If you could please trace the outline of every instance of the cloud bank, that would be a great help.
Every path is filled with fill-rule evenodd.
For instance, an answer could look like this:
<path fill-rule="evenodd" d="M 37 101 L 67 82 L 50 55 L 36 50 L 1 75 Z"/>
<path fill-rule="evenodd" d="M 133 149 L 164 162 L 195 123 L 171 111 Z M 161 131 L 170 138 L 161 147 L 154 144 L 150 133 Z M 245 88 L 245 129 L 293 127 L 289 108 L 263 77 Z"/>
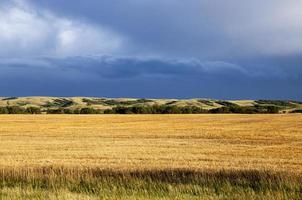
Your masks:
<path fill-rule="evenodd" d="M 48 10 L 42 9 L 37 9 L 26 1 L 7 1 L 0 4 L 0 43 L 2 47 L 0 50 L 0 56 L 5 57 L 46 56 L 61 56 L 59 57 L 92 54 L 112 54 L 119 53 L 123 45 L 123 38 L 109 29 L 98 25 L 91 25 L 79 20 L 71 19 L 58 16 Z"/>
<path fill-rule="evenodd" d="M 4 96 L 44 95 L 61 96 L 90 96 L 123 97 L 166 98 L 188 98 L 203 97 L 225 99 L 259 99 L 263 98 L 272 99 L 292 99 L 301 99 L 301 94 L 299 89 L 302 82 L 300 78 L 295 77 L 297 70 L 286 72 L 287 76 L 284 76 L 282 69 L 268 68 L 265 71 L 260 68 L 244 68 L 236 64 L 219 62 L 203 62 L 195 59 L 181 60 L 151 59 L 147 59 L 128 57 L 94 56 L 86 57 L 51 58 L 27 59 L 7 59 L 0 62 L 0 69 L 3 73 L 0 74 L 0 89 Z"/>
<path fill-rule="evenodd" d="M 0 96 L 38 95 L 71 96 L 87 95 L 92 96 L 101 96 L 170 97 L 203 97 L 233 99 L 277 98 L 302 100 L 302 94 L 299 87 L 302 83 L 302 2 L 298 0 L 258 0 L 252 1 L 232 0 L 228 1 L 212 0 L 140 0 L 120 0 L 110 1 L 88 0 L 83 1 L 63 0 L 1 0 L 0 8 Z"/>

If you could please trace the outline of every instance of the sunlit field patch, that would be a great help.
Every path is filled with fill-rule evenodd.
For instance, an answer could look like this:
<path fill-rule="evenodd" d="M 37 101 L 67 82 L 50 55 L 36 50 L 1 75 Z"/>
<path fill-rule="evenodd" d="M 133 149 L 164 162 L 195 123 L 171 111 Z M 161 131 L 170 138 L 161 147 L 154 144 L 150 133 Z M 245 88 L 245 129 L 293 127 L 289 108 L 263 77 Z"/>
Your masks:
<path fill-rule="evenodd" d="M 296 114 L 290 115 L 123 115 L 0 115 L 0 199 L 104 199 L 173 199 L 227 199 L 233 197 L 237 199 L 301 199 L 302 183 L 301 175 L 302 171 L 302 115 Z"/>

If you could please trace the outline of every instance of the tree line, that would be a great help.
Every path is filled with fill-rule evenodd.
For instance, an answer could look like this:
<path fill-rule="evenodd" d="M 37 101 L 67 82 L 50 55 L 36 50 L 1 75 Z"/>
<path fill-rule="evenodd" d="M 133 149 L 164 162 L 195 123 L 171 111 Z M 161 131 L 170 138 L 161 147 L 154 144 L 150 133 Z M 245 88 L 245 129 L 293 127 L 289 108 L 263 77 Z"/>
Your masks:
<path fill-rule="evenodd" d="M 0 107 L 0 114 L 40 114 L 44 113 L 49 114 L 219 114 L 221 113 L 226 114 L 230 113 L 247 114 L 255 114 L 276 113 L 280 113 L 280 108 L 276 106 L 261 106 L 257 105 L 248 107 L 244 107 L 235 105 L 224 106 L 208 110 L 195 106 L 185 106 L 183 107 L 171 105 L 155 105 L 151 106 L 118 106 L 111 109 L 102 110 L 89 107 L 78 109 L 61 108 L 53 109 L 42 110 L 37 107 L 33 107 L 23 108 L 18 106 L 14 106 Z"/>
<path fill-rule="evenodd" d="M 186 106 L 182 107 L 178 106 L 156 105 L 152 106 L 143 106 L 121 107 L 115 107 L 111 109 L 104 110 L 104 114 L 220 114 L 218 113 L 225 114 L 237 113 L 240 114 L 259 114 L 272 113 L 270 114 L 278 113 L 280 112 L 280 108 L 275 106 L 259 106 L 257 105 L 248 107 L 234 106 L 235 105 L 229 106 L 225 106 L 208 110 L 195 106 Z"/>
<path fill-rule="evenodd" d="M 32 107 L 24 108 L 17 106 L 9 106 L 5 107 L 0 107 L 0 114 L 40 114 L 42 113 L 40 108 L 36 107 Z"/>

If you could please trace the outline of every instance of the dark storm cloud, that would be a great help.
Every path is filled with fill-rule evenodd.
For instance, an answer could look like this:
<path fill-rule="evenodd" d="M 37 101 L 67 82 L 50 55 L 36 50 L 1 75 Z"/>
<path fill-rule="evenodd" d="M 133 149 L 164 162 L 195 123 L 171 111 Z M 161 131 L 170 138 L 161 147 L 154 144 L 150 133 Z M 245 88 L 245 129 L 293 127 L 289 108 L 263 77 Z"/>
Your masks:
<path fill-rule="evenodd" d="M 89 96 L 132 97 L 158 97 L 181 98 L 200 97 L 237 99 L 250 98 L 301 99 L 301 94 L 299 91 L 299 87 L 302 83 L 301 79 L 291 78 L 296 74 L 292 72 L 287 72 L 287 76 L 274 72 L 275 68 L 265 71 L 271 76 L 264 75 L 262 70 L 257 71 L 253 68 L 248 69 L 232 63 L 214 62 L 202 62 L 198 60 L 171 60 L 149 59 L 125 58 L 103 56 L 99 57 L 71 57 L 62 59 L 50 58 L 41 58 L 33 60 L 8 60 L 0 62 L 0 69 L 4 72 L 0 76 L 0 88 L 4 96 L 29 95 Z"/>
<path fill-rule="evenodd" d="M 107 1 L 99 1 L 93 0 L 83 1 L 79 1 L 75 4 L 70 1 L 52 0 L 54 1 L 42 0 L 37 1 L 32 0 L 42 6 L 49 7 L 62 15 L 68 15 L 72 17 L 79 17 L 95 23 L 105 24 L 111 27 L 115 30 L 130 37 L 141 52 L 172 56 L 193 57 L 211 59 L 230 59 L 240 56 L 240 57 L 271 54 L 278 55 L 297 53 L 302 53 L 301 41 L 302 27 L 301 23 L 302 17 L 301 10 L 302 2 L 298 0 L 291 0 L 287 1 L 279 0 L 268 0 L 264 1 L 260 0 L 251 1 L 233 0 L 228 1 L 210 0 L 189 0 L 185 1 L 177 0 L 144 0 L 140 1 L 132 0 L 123 1 L 119 0 Z"/>
<path fill-rule="evenodd" d="M 299 87 L 302 83 L 302 42 L 301 38 L 302 32 L 302 2 L 297 0 L 282 1 L 284 0 L 251 1 L 233 0 L 228 1 L 210 0 L 113 0 L 109 1 L 97 0 L 74 1 L 70 0 L 2 0 L 0 4 L 0 84 L 1 96 L 42 95 L 78 96 L 82 95 L 97 96 L 175 97 L 204 97 L 229 99 L 234 98 L 265 98 L 302 99 Z"/>

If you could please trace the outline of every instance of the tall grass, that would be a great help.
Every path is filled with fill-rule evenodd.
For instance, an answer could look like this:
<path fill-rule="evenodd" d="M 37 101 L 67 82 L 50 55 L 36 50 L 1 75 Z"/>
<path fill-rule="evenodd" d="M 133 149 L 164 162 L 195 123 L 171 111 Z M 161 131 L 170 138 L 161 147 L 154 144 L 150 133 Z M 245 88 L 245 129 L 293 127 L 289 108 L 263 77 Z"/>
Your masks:
<path fill-rule="evenodd" d="M 95 168 L 90 168 L 82 169 L 78 168 L 50 167 L 42 167 L 40 168 L 5 168 L 0 171 L 0 199 L 4 199 L 13 197 L 22 199 L 27 198 L 58 198 L 67 199 L 71 198 L 86 199 L 90 199 L 94 198 L 101 199 L 197 199 L 270 199 L 302 199 L 302 178 L 298 175 L 278 172 L 262 171 L 223 171 L 225 170 L 215 171 L 168 170 L 125 171 L 107 170 Z M 15 196 L 8 194 L 15 193 Z"/>

